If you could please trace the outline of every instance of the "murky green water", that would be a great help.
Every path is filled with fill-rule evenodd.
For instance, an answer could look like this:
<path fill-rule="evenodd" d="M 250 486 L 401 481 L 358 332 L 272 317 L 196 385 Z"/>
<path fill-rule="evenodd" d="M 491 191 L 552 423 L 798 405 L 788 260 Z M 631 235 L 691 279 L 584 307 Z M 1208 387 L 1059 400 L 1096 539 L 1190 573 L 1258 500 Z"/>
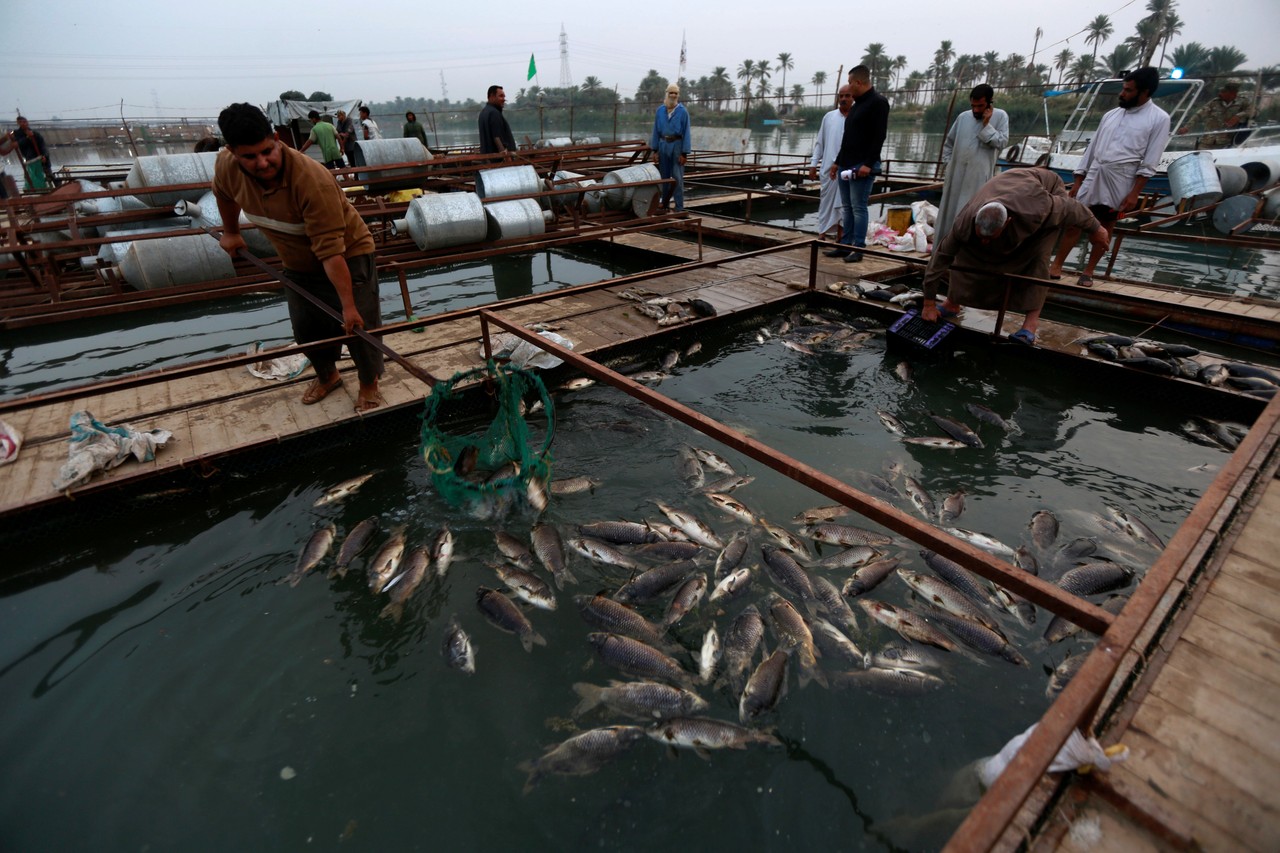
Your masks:
<path fill-rule="evenodd" d="M 674 845 L 712 849 L 932 849 L 940 845 L 963 812 L 935 814 L 954 802 L 943 793 L 955 773 L 1026 727 L 1047 708 L 1045 671 L 1082 641 L 1043 649 L 1044 611 L 1030 630 L 1005 617 L 1001 625 L 1032 663 L 1026 669 L 978 655 L 948 654 L 945 688 L 924 698 L 795 685 L 767 723 L 786 746 L 674 758 L 645 741 L 592 777 L 547 779 L 528 796 L 517 765 L 569 735 L 574 682 L 604 683 L 618 675 L 595 659 L 567 590 L 556 612 L 529 612 L 548 645 L 529 652 L 485 622 L 473 603 L 477 587 L 499 585 L 483 561 L 497 558 L 493 529 L 526 535 L 534 517 L 516 512 L 497 523 L 477 521 L 441 502 L 429 489 L 412 427 L 225 483 L 209 496 L 179 497 L 131 516 L 84 520 L 74 536 L 8 538 L 8 576 L 0 637 L 0 752 L 6 756 L 0 816 L 5 849 L 516 849 L 652 849 Z M 896 460 L 938 498 L 962 486 L 969 504 L 956 524 L 1022 545 L 1031 513 L 1049 507 L 1062 518 L 1062 539 L 1093 535 L 1112 556 L 1142 571 L 1156 552 L 1102 532 L 1092 517 L 1112 504 L 1135 512 L 1165 538 L 1177 527 L 1226 453 L 1187 442 L 1178 430 L 1191 413 L 1160 402 L 1115 396 L 1091 383 L 1041 374 L 1000 350 L 978 349 L 900 381 L 877 339 L 858 352 L 803 355 L 748 331 L 705 343 L 659 390 L 833 475 L 848 479 Z M 687 442 L 717 450 L 757 480 L 733 494 L 754 512 L 780 524 L 824 499 L 604 386 L 557 395 L 556 478 L 588 473 L 603 482 L 593 493 L 556 498 L 544 516 L 568 535 L 572 524 L 595 520 L 658 518 L 655 499 L 693 510 L 724 536 L 744 527 L 686 488 L 675 473 L 679 446 Z M 448 523 L 458 538 L 458 554 L 445 579 L 423 584 L 399 625 L 384 618 L 358 571 L 335 581 L 314 573 L 295 588 L 281 584 L 313 528 L 329 519 L 344 533 L 370 514 L 405 527 L 412 547 Z M 980 427 L 987 448 L 950 452 L 905 446 L 881 427 L 874 409 L 893 411 L 917 434 L 935 434 L 929 410 L 966 419 L 965 402 L 981 402 L 1017 423 L 1020 434 Z M 773 589 L 760 573 L 751 591 L 723 609 L 704 604 L 673 631 L 689 649 L 714 622 L 722 634 L 743 605 Z M 446 668 L 440 654 L 441 631 L 455 612 L 478 647 L 478 673 L 471 678 Z M 323 488 L 369 470 L 376 476 L 346 503 L 313 508 Z M 616 585 L 616 574 L 570 557 L 582 594 Z M 737 697 L 704 688 L 714 718 L 737 719 Z M 891 579 L 871 596 L 909 606 L 906 587 Z M 877 627 L 857 639 L 871 650 L 892 639 Z M 621 720 L 602 712 L 579 721 L 583 728 Z M 905 566 L 923 568 L 914 548 L 902 545 Z M 848 573 L 827 572 L 838 586 Z"/>

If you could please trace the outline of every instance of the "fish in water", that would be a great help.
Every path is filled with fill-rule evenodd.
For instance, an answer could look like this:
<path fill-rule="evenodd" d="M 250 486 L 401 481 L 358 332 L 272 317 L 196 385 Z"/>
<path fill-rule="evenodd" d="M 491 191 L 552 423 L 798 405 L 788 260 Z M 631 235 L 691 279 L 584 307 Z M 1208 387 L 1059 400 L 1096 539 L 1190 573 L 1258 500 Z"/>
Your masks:
<path fill-rule="evenodd" d="M 1056 540 L 1060 527 L 1058 519 L 1051 511 L 1042 509 L 1034 513 L 1029 524 L 1032 536 L 1032 540 L 1036 547 L 1044 551 Z"/>
<path fill-rule="evenodd" d="M 910 364 L 905 361 L 900 361 L 894 368 L 895 375 L 904 382 L 909 383 L 913 381 L 913 372 Z"/>
<path fill-rule="evenodd" d="M 997 628 L 997 623 L 983 612 L 977 602 L 939 578 L 899 568 L 898 577 L 926 602 L 950 613 L 968 618 L 994 630 Z"/>
<path fill-rule="evenodd" d="M 808 523 L 831 520 L 851 514 L 854 510 L 842 505 L 829 505 L 805 510 L 792 519 L 798 523 Z"/>
<path fill-rule="evenodd" d="M 622 603 L 631 604 L 645 603 L 661 595 L 678 584 L 682 584 L 697 567 L 693 560 L 685 560 L 661 565 L 636 574 L 614 593 L 614 599 Z"/>
<path fill-rule="evenodd" d="M 344 499 L 354 493 L 365 483 L 374 476 L 373 473 L 368 473 L 347 480 L 326 490 L 313 504 L 317 507 L 330 504 Z"/>
<path fill-rule="evenodd" d="M 717 557 L 714 569 L 714 576 L 717 581 L 721 581 L 738 568 L 747 551 L 750 541 L 748 533 L 744 531 L 738 531 L 721 550 Z"/>
<path fill-rule="evenodd" d="M 983 580 L 954 561 L 926 549 L 921 549 L 919 553 L 929 567 L 936 574 L 949 584 L 977 602 L 984 602 L 999 607 L 1000 603 Z"/>
<path fill-rule="evenodd" d="M 571 549 L 590 560 L 606 565 L 612 565 L 633 570 L 643 570 L 642 565 L 627 555 L 601 541 L 585 537 L 571 537 L 567 543 Z"/>
<path fill-rule="evenodd" d="M 718 749 L 745 749 L 751 745 L 780 746 L 780 742 L 772 735 L 765 732 L 713 719 L 700 717 L 683 717 L 657 724 L 648 731 L 649 737 L 668 746 L 692 749 L 701 757 L 708 758 L 708 751 Z"/>
<path fill-rule="evenodd" d="M 783 340 L 782 343 L 784 347 L 805 355 L 814 355 L 815 351 L 808 346 L 788 340 Z"/>
<path fill-rule="evenodd" d="M 709 601 L 716 601 L 723 598 L 728 599 L 735 598 L 750 586 L 752 579 L 752 571 L 750 567 L 743 567 L 733 571 L 721 579 L 709 597 Z"/>
<path fill-rule="evenodd" d="M 1162 539 L 1135 515 L 1119 508 L 1107 506 L 1108 512 L 1124 533 L 1136 540 L 1157 549 L 1161 550 L 1165 547 Z"/>
<path fill-rule="evenodd" d="M 461 627 L 456 614 L 451 617 L 446 627 L 442 649 L 442 653 L 447 663 L 450 667 L 470 675 L 475 673 L 476 668 L 474 647 L 469 636 Z"/>
<path fill-rule="evenodd" d="M 739 705 L 739 719 L 744 725 L 752 723 L 761 715 L 774 709 L 785 693 L 788 655 L 779 648 L 761 662 L 750 677 L 741 695 Z"/>
<path fill-rule="evenodd" d="M 565 382 L 558 390 L 567 391 L 579 390 L 595 384 L 595 380 L 587 377 L 578 377 Z"/>
<path fill-rule="evenodd" d="M 334 569 L 330 571 L 330 576 L 344 576 L 351 562 L 371 543 L 374 536 L 379 531 L 379 521 L 376 516 L 372 516 L 357 524 L 345 538 L 339 550 Z"/>
<path fill-rule="evenodd" d="M 842 688 L 853 687 L 888 696 L 910 696 L 923 695 L 943 687 L 946 683 L 937 676 L 911 668 L 875 665 L 868 668 L 833 673 L 831 681 L 834 687 Z"/>
<path fill-rule="evenodd" d="M 655 504 L 664 515 L 691 540 L 707 547 L 719 549 L 723 548 L 724 544 L 715 534 L 709 526 L 692 514 L 655 500 Z"/>
<path fill-rule="evenodd" d="M 937 436 L 927 436 L 923 437 L 910 437 L 902 439 L 904 443 L 936 449 L 958 450 L 971 446 L 962 441 L 952 438 Z"/>
<path fill-rule="evenodd" d="M 641 545 L 634 548 L 637 554 L 644 557 L 654 557 L 671 560 L 685 560 L 699 558 L 707 549 L 697 543 L 685 541 L 664 541 Z"/>
<path fill-rule="evenodd" d="M 410 551 L 405 563 L 406 569 L 388 585 L 390 601 L 381 612 L 379 616 L 389 618 L 398 623 L 402 617 L 405 606 L 413 594 L 426 578 L 431 564 L 430 549 L 426 546 L 420 546 Z"/>
<path fill-rule="evenodd" d="M 730 463 L 723 457 L 712 451 L 702 448 L 691 446 L 689 449 L 694 455 L 703 465 L 724 475 L 732 475 L 737 473 Z"/>
<path fill-rule="evenodd" d="M 829 522 L 822 522 L 808 525 L 802 533 L 806 536 L 822 543 L 846 546 L 864 545 L 869 546 L 882 546 L 892 544 L 892 538 L 887 535 L 855 526 Z"/>
<path fill-rule="evenodd" d="M 576 596 L 574 600 L 584 621 L 589 625 L 603 632 L 627 636 L 653 646 L 664 646 L 663 630 L 626 605 L 599 594 L 593 596 L 585 595 Z"/>
<path fill-rule="evenodd" d="M 1029 666 L 1028 662 L 998 629 L 992 628 L 970 618 L 939 609 L 934 609 L 930 614 L 930 618 L 938 622 L 954 636 L 970 648 L 988 655 L 997 656 L 1011 663 L 1022 666 Z"/>
<path fill-rule="evenodd" d="M 477 607 L 491 623 L 500 630 L 517 635 L 526 652 L 531 652 L 534 644 L 546 646 L 546 641 L 534 628 L 522 611 L 505 595 L 498 591 L 481 586 L 477 590 Z"/>
<path fill-rule="evenodd" d="M 953 438 L 975 448 L 983 448 L 984 444 L 974 430 L 962 422 L 934 413 L 930 413 L 931 419 L 949 435 Z"/>
<path fill-rule="evenodd" d="M 715 493 L 726 494 L 754 482 L 755 477 L 746 475 L 730 475 L 717 480 L 702 487 L 702 491 L 709 493 Z"/>
<path fill-rule="evenodd" d="M 854 634 L 859 633 L 859 626 L 856 616 L 839 590 L 826 578 L 816 575 L 812 580 L 816 599 L 819 605 L 819 610 L 840 627 Z"/>
<path fill-rule="evenodd" d="M 301 551 L 294 570 L 286 579 L 290 586 L 297 586 L 301 579 L 326 557 L 336 537 L 336 528 L 333 523 L 328 522 L 313 532 Z"/>
<path fill-rule="evenodd" d="M 566 583 L 576 584 L 577 580 L 567 567 L 563 542 L 557 527 L 548 523 L 539 523 L 533 529 L 531 535 L 534 554 L 552 576 L 558 589 L 563 589 Z"/>
<path fill-rule="evenodd" d="M 876 415 L 884 427 L 893 434 L 902 436 L 906 434 L 906 427 L 896 416 L 891 413 L 881 410 L 876 410 Z"/>
<path fill-rule="evenodd" d="M 790 601 L 772 592 L 766 600 L 770 616 L 770 623 L 780 646 L 796 653 L 799 669 L 799 684 L 802 689 L 812 680 L 824 686 L 828 686 L 826 676 L 817 666 L 817 653 L 811 629 Z"/>
<path fill-rule="evenodd" d="M 663 537 L 646 524 L 624 521 L 603 521 L 578 526 L 578 531 L 585 537 L 614 544 L 642 544 L 663 541 Z"/>
<path fill-rule="evenodd" d="M 684 670 L 676 660 L 658 649 L 631 638 L 609 633 L 591 633 L 587 636 L 602 662 L 632 676 L 647 679 L 658 679 L 691 689 L 694 687 L 692 674 Z"/>
<path fill-rule="evenodd" d="M 669 628 L 678 623 L 683 617 L 700 603 L 706 591 L 708 583 L 706 575 L 700 573 L 686 580 L 679 588 L 669 604 L 662 623 L 665 627 Z"/>
<path fill-rule="evenodd" d="M 547 584 L 531 572 L 505 564 L 489 564 L 507 587 L 519 598 L 536 608 L 554 611 L 557 607 L 557 602 L 551 589 Z"/>
<path fill-rule="evenodd" d="M 970 402 L 965 405 L 966 410 L 981 422 L 988 423 L 1008 432 L 1017 431 L 1017 426 L 989 408 L 980 404 Z"/>
<path fill-rule="evenodd" d="M 494 531 L 495 542 L 501 554 L 515 565 L 530 572 L 534 567 L 534 560 L 527 545 L 520 539 L 504 531 Z"/>
<path fill-rule="evenodd" d="M 919 513 L 927 520 L 931 522 L 937 517 L 936 504 L 923 485 L 913 478 L 908 476 L 904 481 L 908 496 Z"/>
<path fill-rule="evenodd" d="M 628 717 L 653 720 L 669 719 L 703 712 L 709 707 L 707 701 L 691 691 L 654 681 L 623 682 L 611 680 L 607 687 L 584 683 L 574 683 L 573 690 L 582 699 L 572 712 L 572 717 L 578 718 L 602 706 Z"/>
<path fill-rule="evenodd" d="M 876 474 L 865 472 L 855 472 L 853 482 L 865 491 L 876 494 L 891 500 L 898 500 L 903 496 L 892 483 Z"/>
<path fill-rule="evenodd" d="M 966 493 L 963 489 L 959 489 L 949 495 L 943 500 L 939 513 L 939 519 L 942 524 L 949 524 L 961 515 L 965 508 L 965 497 Z"/>
<path fill-rule="evenodd" d="M 668 372 L 676 366 L 680 359 L 680 352 L 677 350 L 671 350 L 665 354 L 661 361 L 660 366 L 662 371 Z"/>
<path fill-rule="evenodd" d="M 723 642 L 723 680 L 729 684 L 735 694 L 739 694 L 743 688 L 749 667 L 763 639 L 765 629 L 763 619 L 755 604 L 749 604 L 732 622 Z"/>
<path fill-rule="evenodd" d="M 850 598 L 856 597 L 872 590 L 886 578 L 891 575 L 900 563 L 900 558 L 895 556 L 888 556 L 874 561 L 858 569 L 846 582 L 841 590 L 843 595 Z"/>
<path fill-rule="evenodd" d="M 857 568 L 877 559 L 882 556 L 882 552 L 867 545 L 856 545 L 834 553 L 816 561 L 811 564 L 812 568 L 824 570 L 833 570 Z"/>
<path fill-rule="evenodd" d="M 722 647 L 720 638 L 714 624 L 706 630 L 700 651 L 694 654 L 699 667 L 699 679 L 704 685 L 711 682 L 722 655 Z"/>
<path fill-rule="evenodd" d="M 367 566 L 367 571 L 369 586 L 374 594 L 381 593 L 398 573 L 398 568 L 406 547 L 403 529 L 393 531 L 390 538 L 380 549 Z"/>
<path fill-rule="evenodd" d="M 771 579 L 781 588 L 807 603 L 815 601 L 815 594 L 811 578 L 789 553 L 781 549 L 770 546 L 762 546 L 762 554 Z"/>
<path fill-rule="evenodd" d="M 1050 622 L 1044 633 L 1044 640 L 1046 644 L 1053 644 L 1069 638 L 1076 635 L 1082 630 L 1079 626 L 1062 616 L 1055 616 Z M 1126 595 L 1111 594 L 1101 606 L 1104 611 L 1117 616 L 1128 599 Z"/>
<path fill-rule="evenodd" d="M 580 776 L 591 775 L 629 749 L 646 736 L 646 731 L 643 727 L 614 725 L 590 730 L 574 736 L 555 746 L 539 757 L 519 765 L 517 769 L 528 774 L 524 789 L 525 795 L 533 790 L 542 778 L 548 775 Z"/>
<path fill-rule="evenodd" d="M 1046 690 L 1046 697 L 1053 698 L 1062 691 L 1079 670 L 1086 659 L 1086 655 L 1081 654 L 1067 656 L 1052 672 Z"/>
<path fill-rule="evenodd" d="M 1128 585 L 1134 574 L 1132 570 L 1119 564 L 1107 562 L 1094 562 L 1081 565 L 1067 571 L 1057 580 L 1056 585 L 1065 591 L 1081 597 L 1114 591 Z"/>
<path fill-rule="evenodd" d="M 1014 549 L 988 534 L 955 527 L 945 527 L 945 531 L 956 538 L 982 549 L 1005 558 L 1014 558 Z"/>
<path fill-rule="evenodd" d="M 446 524 L 437 535 L 431 547 L 431 558 L 436 567 L 436 576 L 443 578 L 446 574 L 453 558 L 455 547 L 455 542 L 451 531 Z"/>
<path fill-rule="evenodd" d="M 789 531 L 761 517 L 758 521 L 760 525 L 782 548 L 807 560 L 812 558 L 812 554 L 802 541 Z"/>
<path fill-rule="evenodd" d="M 478 446 L 473 444 L 469 444 L 460 451 L 457 458 L 454 463 L 453 468 L 455 474 L 460 477 L 466 478 L 474 471 L 478 460 L 479 452 Z"/>
<path fill-rule="evenodd" d="M 713 492 L 704 492 L 707 498 L 718 507 L 730 515 L 748 524 L 754 524 L 755 516 L 748 508 L 739 501 L 729 495 Z"/>
<path fill-rule="evenodd" d="M 950 651 L 956 650 L 955 643 L 921 616 L 911 611 L 900 609 L 886 603 L 868 599 L 861 599 L 857 602 L 871 618 L 901 635 L 905 639 L 932 645 Z"/>
<path fill-rule="evenodd" d="M 588 476 L 574 477 L 554 480 L 549 483 L 549 489 L 552 495 L 558 496 L 574 494 L 590 491 L 601 485 L 601 481 Z"/>

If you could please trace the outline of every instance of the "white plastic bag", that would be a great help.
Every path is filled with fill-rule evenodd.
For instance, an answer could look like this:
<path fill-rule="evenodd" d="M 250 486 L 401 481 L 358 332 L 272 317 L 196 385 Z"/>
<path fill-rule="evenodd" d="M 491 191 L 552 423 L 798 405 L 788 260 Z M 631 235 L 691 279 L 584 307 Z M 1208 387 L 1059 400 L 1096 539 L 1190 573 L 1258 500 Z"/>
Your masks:
<path fill-rule="evenodd" d="M 303 354 L 299 353 L 293 355 L 277 357 L 256 362 L 247 366 L 248 371 L 254 376 L 261 379 L 282 381 L 298 377 L 309 365 L 309 359 Z M 258 341 L 251 345 L 246 352 L 247 355 L 255 355 L 263 351 L 262 343 Z"/>
<path fill-rule="evenodd" d="M 123 463 L 131 456 L 140 461 L 154 461 L 156 449 L 164 445 L 172 436 L 171 431 L 160 429 L 143 432 L 136 430 L 127 424 L 111 427 L 96 420 L 91 413 L 82 410 L 73 413 L 70 419 L 71 436 L 67 462 L 60 470 L 53 483 L 55 489 L 61 491 L 87 482 L 95 471 L 111 469 Z"/>
<path fill-rule="evenodd" d="M 913 222 L 918 223 L 924 223 L 933 227 L 936 223 L 937 207 L 927 201 L 922 200 L 914 202 L 910 205 L 912 210 Z"/>
<path fill-rule="evenodd" d="M 561 359 L 512 334 L 504 333 L 492 337 L 490 342 L 494 357 L 507 357 L 512 365 L 521 368 L 551 369 L 563 363 Z M 549 331 L 540 331 L 539 335 L 569 350 L 574 349 L 574 343 L 569 339 Z M 481 357 L 483 357 L 483 346 L 481 346 Z"/>
<path fill-rule="evenodd" d="M 1048 768 L 1049 772 L 1060 772 L 1090 767 L 1106 773 L 1113 764 L 1126 760 L 1128 756 L 1128 749 L 1122 745 L 1105 750 L 1095 738 L 1086 738 L 1078 731 L 1073 731 Z M 997 755 L 979 762 L 978 773 L 984 787 L 990 787 L 1011 761 L 1036 728 L 1034 723 L 1026 731 L 1010 740 Z"/>
<path fill-rule="evenodd" d="M 0 465 L 10 463 L 16 459 L 23 442 L 23 435 L 19 430 L 0 419 Z"/>

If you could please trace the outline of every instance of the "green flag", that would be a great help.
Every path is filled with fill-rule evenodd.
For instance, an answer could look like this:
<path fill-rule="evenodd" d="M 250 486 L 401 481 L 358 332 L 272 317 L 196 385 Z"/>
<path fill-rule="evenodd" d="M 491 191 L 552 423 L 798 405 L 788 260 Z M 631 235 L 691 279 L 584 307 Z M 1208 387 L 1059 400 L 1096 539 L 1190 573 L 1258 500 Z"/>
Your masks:
<path fill-rule="evenodd" d="M 534 54 L 531 53 L 527 77 L 528 80 L 532 80 L 535 76 L 537 72 Z"/>

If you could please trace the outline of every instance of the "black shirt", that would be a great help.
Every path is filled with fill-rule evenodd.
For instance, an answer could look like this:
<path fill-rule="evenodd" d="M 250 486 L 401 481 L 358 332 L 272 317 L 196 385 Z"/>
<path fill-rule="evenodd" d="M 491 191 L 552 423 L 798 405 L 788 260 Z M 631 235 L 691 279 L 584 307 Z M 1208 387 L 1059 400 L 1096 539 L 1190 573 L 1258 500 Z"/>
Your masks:
<path fill-rule="evenodd" d="M 865 165 L 872 168 L 881 158 L 881 150 L 886 137 L 889 106 L 887 99 L 872 88 L 856 99 L 846 119 L 841 147 L 836 159 L 836 164 L 841 170 L 855 168 Z"/>
<path fill-rule="evenodd" d="M 19 129 L 13 131 L 13 138 L 24 161 L 28 161 L 48 156 L 48 150 L 40 133 L 33 130 L 26 132 Z"/>
<path fill-rule="evenodd" d="M 494 142 L 495 138 L 501 139 L 507 150 L 514 152 L 517 148 L 512 131 L 501 110 L 493 104 L 486 104 L 479 114 L 478 123 L 480 142 L 480 153 L 485 154 L 499 153 L 499 149 Z"/>

